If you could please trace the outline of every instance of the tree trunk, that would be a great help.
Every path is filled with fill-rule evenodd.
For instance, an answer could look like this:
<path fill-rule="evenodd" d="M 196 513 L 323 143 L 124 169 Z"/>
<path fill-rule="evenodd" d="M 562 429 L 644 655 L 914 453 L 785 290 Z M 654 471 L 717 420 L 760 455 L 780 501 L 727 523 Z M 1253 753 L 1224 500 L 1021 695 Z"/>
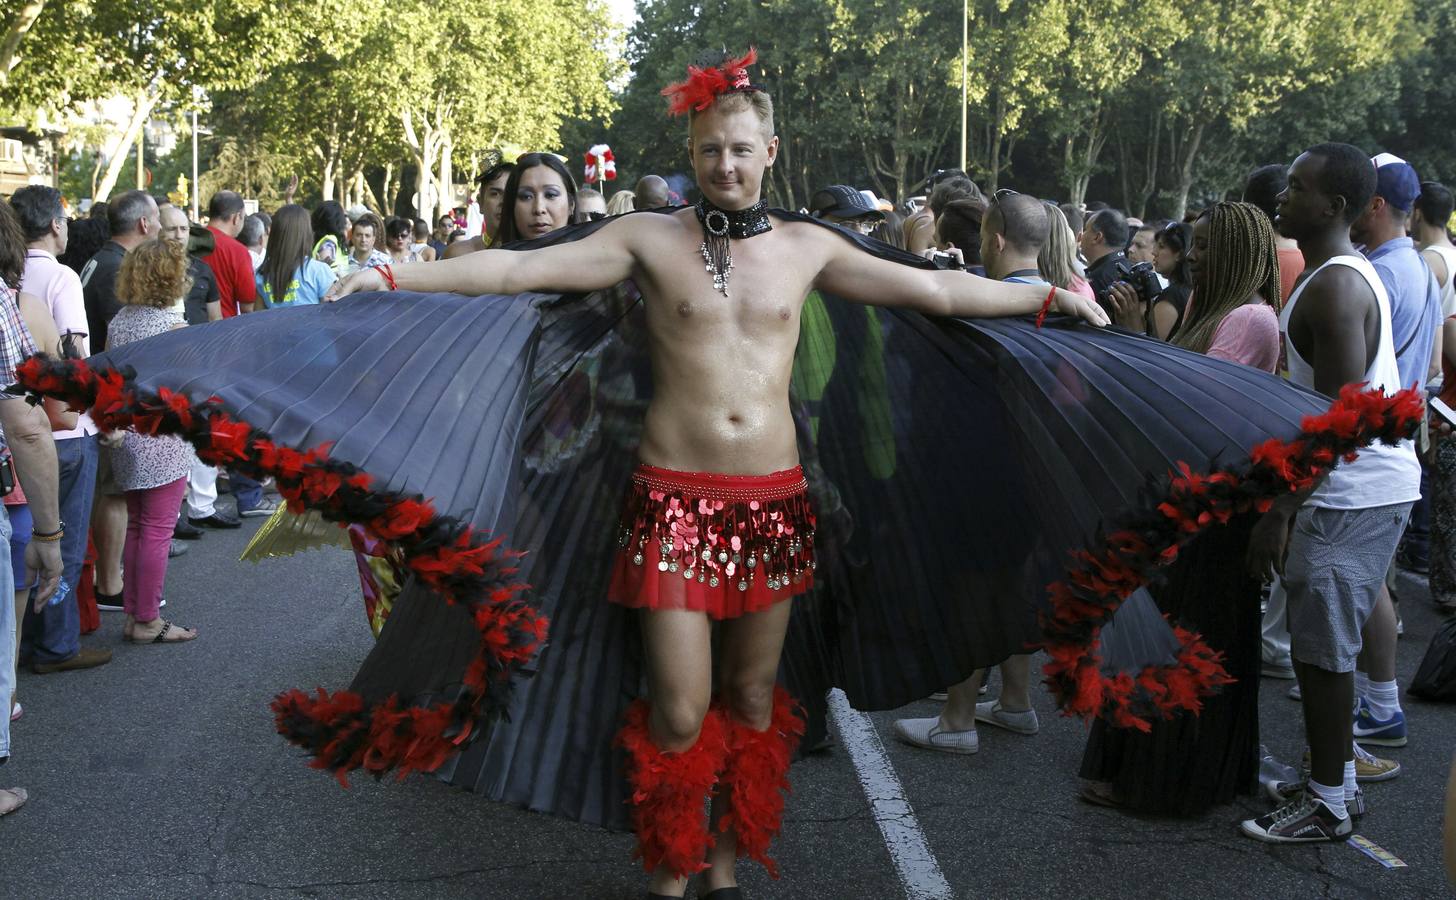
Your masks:
<path fill-rule="evenodd" d="M 25 0 L 5 33 L 4 39 L 0 43 L 0 86 L 7 84 L 9 74 L 20 62 L 19 46 L 22 40 L 37 20 L 45 5 L 45 0 Z"/>
<path fill-rule="evenodd" d="M 389 189 L 390 183 L 393 177 L 394 165 L 394 161 L 390 160 L 386 165 L 381 185 L 383 203 L 379 206 L 389 214 L 392 214 L 395 206 L 394 201 Z"/>
<path fill-rule="evenodd" d="M 423 214 L 419 216 L 429 222 L 438 221 L 441 210 L 453 207 L 454 192 L 453 187 L 453 141 L 447 130 L 441 150 L 438 185 L 440 186 L 436 203 L 428 211 L 428 215 Z M 605 181 L 598 185 L 605 190 Z"/>
<path fill-rule="evenodd" d="M 1206 125 L 1206 119 L 1200 116 L 1197 124 L 1193 126 L 1184 147 L 1184 151 L 1179 170 L 1179 174 L 1171 217 L 1181 221 L 1186 211 L 1188 197 L 1194 176 L 1195 164 Z"/>
<path fill-rule="evenodd" d="M 136 96 L 133 113 L 125 131 L 121 134 L 110 153 L 105 172 L 93 198 L 97 202 L 106 200 L 114 188 L 124 166 L 131 146 L 136 141 L 158 100 L 158 96 L 148 91 L 139 91 Z"/>

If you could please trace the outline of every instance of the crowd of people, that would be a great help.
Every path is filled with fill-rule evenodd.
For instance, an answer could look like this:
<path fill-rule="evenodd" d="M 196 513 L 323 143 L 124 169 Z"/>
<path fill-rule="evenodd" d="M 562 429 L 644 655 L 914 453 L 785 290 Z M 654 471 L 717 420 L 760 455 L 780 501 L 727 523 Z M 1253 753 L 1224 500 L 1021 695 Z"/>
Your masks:
<path fill-rule="evenodd" d="M 1110 321 L 1136 336 L 1271 373 L 1331 397 L 1348 383 L 1417 388 L 1456 406 L 1456 246 L 1451 242 L 1452 191 L 1387 153 L 1373 159 L 1347 144 L 1320 144 L 1293 160 L 1251 172 L 1240 195 L 1173 220 L 1142 221 L 1104 203 L 1067 204 L 1002 189 L 988 195 L 963 171 L 936 171 L 923 194 L 896 205 L 849 185 L 829 185 L 811 195 L 805 214 L 949 268 L 995 281 L 1069 291 L 1095 303 Z M 1271 843 L 1342 840 L 1366 811 L 1365 786 L 1401 775 L 1401 763 L 1366 748 L 1400 748 L 1413 738 L 1400 702 L 1394 655 L 1401 624 L 1394 590 L 1396 566 L 1429 578 L 1433 603 L 1456 614 L 1456 438 L 1436 419 L 1419 446 L 1373 446 L 1313 490 L 1283 499 L 1249 526 L 1250 546 L 1226 546 L 1228 583 L 1159 598 L 1164 610 L 1185 612 L 1226 655 L 1233 681 L 1202 715 L 1227 727 L 1196 730 L 1160 722 L 1147 734 L 1095 727 L 1082 763 L 1085 802 L 1121 809 L 1192 815 L 1257 785 L 1258 729 L 1250 720 L 1261 678 L 1295 680 L 1309 741 L 1301 779 L 1264 783 L 1275 809 L 1241 823 L 1244 834 Z M 15 382 L 15 367 L 33 351 L 74 360 L 169 331 L 333 299 L 337 283 L 354 273 L 448 260 L 636 210 L 662 209 L 681 199 L 655 174 L 610 197 L 581 186 L 554 153 L 528 153 L 489 168 L 477 182 L 481 232 L 469 237 L 455 211 L 434 222 L 323 203 L 248 214 L 243 197 L 225 190 L 209 198 L 205 224 L 190 221 L 184 209 L 141 191 L 125 192 L 73 222 L 53 187 L 26 186 L 0 206 L 0 381 Z M 98 430 L 87 414 L 13 397 L 0 401 L 0 421 L 10 451 L 0 476 L 11 565 L 0 567 L 1 631 L 14 633 L 9 655 L 0 647 L 0 691 L 13 722 L 24 714 L 15 678 L 20 666 L 42 675 L 105 665 L 112 654 L 80 643 L 106 610 L 120 612 L 125 642 L 165 646 L 199 639 L 199 633 L 162 616 L 168 560 L 207 532 L 278 512 L 268 484 L 202 464 L 181 438 Z M 896 737 L 928 751 L 977 753 L 979 725 L 1033 737 L 1040 729 L 1032 698 L 1031 652 L 1001 663 L 999 697 L 986 700 L 986 670 L 947 688 L 939 716 L 896 720 Z M 23 789 L 0 790 L 0 816 L 27 802 Z M 224 488 L 236 497 L 237 518 L 216 503 Z M 0 762 L 9 754 L 8 731 L 0 728 Z"/>

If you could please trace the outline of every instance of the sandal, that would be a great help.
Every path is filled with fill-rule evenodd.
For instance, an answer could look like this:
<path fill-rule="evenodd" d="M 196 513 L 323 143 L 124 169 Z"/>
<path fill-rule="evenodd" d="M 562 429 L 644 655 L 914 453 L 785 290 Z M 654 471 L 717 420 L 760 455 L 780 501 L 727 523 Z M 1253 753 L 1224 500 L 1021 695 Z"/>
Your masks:
<path fill-rule="evenodd" d="M 189 642 L 197 638 L 197 634 L 194 630 L 175 625 L 168 620 L 162 619 L 162 626 L 160 630 L 153 638 L 138 638 L 134 630 L 130 636 L 123 636 L 128 642 L 157 644 Z"/>
<path fill-rule="evenodd" d="M 25 805 L 28 799 L 28 792 L 23 788 L 16 787 L 9 789 L 0 789 L 0 799 L 7 795 L 14 798 L 16 802 L 7 809 L 0 809 L 0 818 L 15 812 Z"/>

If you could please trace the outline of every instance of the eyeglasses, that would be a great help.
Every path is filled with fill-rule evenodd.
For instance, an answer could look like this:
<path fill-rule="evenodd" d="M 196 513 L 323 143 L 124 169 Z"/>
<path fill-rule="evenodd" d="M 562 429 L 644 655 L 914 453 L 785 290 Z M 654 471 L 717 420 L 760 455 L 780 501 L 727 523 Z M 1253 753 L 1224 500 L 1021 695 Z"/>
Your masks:
<path fill-rule="evenodd" d="M 596 211 L 592 211 L 588 213 L 588 221 L 595 221 L 603 219 L 607 217 L 607 213 Z"/>
<path fill-rule="evenodd" d="M 1007 197 L 1020 195 L 1018 191 L 1008 188 L 1002 188 L 995 191 L 993 195 L 992 203 L 997 204 Z"/>

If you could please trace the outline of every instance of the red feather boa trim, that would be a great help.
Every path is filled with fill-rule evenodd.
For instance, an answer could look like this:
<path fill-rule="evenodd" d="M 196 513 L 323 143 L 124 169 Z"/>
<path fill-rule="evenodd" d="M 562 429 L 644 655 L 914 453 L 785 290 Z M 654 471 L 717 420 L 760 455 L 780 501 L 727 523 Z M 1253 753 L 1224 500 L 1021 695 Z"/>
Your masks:
<path fill-rule="evenodd" d="M 154 394 L 137 389 L 130 373 L 36 354 L 16 369 L 20 387 L 10 390 L 59 398 L 78 410 L 89 410 L 97 424 L 106 430 L 131 428 L 148 435 L 177 435 L 191 442 L 203 463 L 233 468 L 259 480 L 271 475 L 292 511 L 317 510 L 328 520 L 360 525 L 371 535 L 398 548 L 405 566 L 449 603 L 467 607 L 479 632 L 479 651 L 466 670 L 460 695 L 451 703 L 403 707 L 396 696 L 370 707 L 357 692 L 285 691 L 272 701 L 279 733 L 314 756 L 310 766 L 331 771 L 347 787 L 347 772 L 360 767 L 377 778 L 392 770 L 402 778 L 411 771 L 433 771 L 466 741 L 477 725 L 504 710 L 512 679 L 537 652 L 547 634 L 547 620 L 520 596 L 527 586 L 516 580 L 512 561 L 521 554 L 504 547 L 499 538 L 488 541 L 459 519 L 438 515 L 428 500 L 373 488 L 373 477 L 348 463 L 329 458 L 327 444 L 302 452 L 276 443 L 268 434 L 228 414 L 215 397 L 199 405 L 164 387 Z"/>
<path fill-rule="evenodd" d="M 1222 666 L 1222 654 L 1209 648 L 1195 632 L 1174 628 L 1181 647 L 1176 663 L 1110 678 L 1102 673 L 1098 646 L 1100 631 L 1128 595 L 1149 582 L 1159 568 L 1173 563 L 1182 547 L 1205 530 L 1244 512 L 1267 512 L 1275 497 L 1306 489 L 1342 459 L 1353 461 L 1360 448 L 1378 440 L 1391 445 L 1414 434 L 1425 409 L 1421 395 L 1413 388 L 1391 395 L 1349 384 L 1323 415 L 1306 417 L 1299 437 L 1288 442 L 1271 439 L 1254 448 L 1246 467 L 1223 466 L 1201 475 L 1181 463 L 1160 500 L 1118 519 L 1114 531 L 1099 539 L 1100 548 L 1076 552 L 1068 580 L 1050 585 L 1050 612 L 1040 616 L 1050 662 L 1044 668 L 1047 683 L 1065 714 L 1089 718 L 1097 715 L 1116 725 L 1149 731 L 1151 717 L 1170 718 L 1180 711 L 1198 712 L 1204 698 L 1232 680 Z"/>
<path fill-rule="evenodd" d="M 638 842 L 633 858 L 640 858 L 648 874 L 664 868 L 683 878 L 708 868 L 704 857 L 715 842 L 709 831 L 705 803 L 717 780 L 728 752 L 726 718 L 716 706 L 705 716 L 697 743 L 683 752 L 662 751 L 651 739 L 648 724 L 650 709 L 646 700 L 637 700 L 630 705 L 615 743 L 627 750 L 627 775 L 631 791 L 631 817 Z"/>
<path fill-rule="evenodd" d="M 704 68 L 689 65 L 687 79 L 664 88 L 660 93 L 669 99 L 669 114 L 675 116 L 694 111 L 704 111 L 722 94 L 750 88 L 746 68 L 757 61 L 756 49 L 751 48 L 743 57 L 727 59 L 721 66 L 711 66 Z"/>
<path fill-rule="evenodd" d="M 768 855 L 769 846 L 780 829 L 786 794 L 791 790 L 787 772 L 805 728 L 798 704 L 782 686 L 775 686 L 772 720 L 766 730 L 760 731 L 730 719 L 729 755 L 723 781 L 730 798 L 729 811 L 719 820 L 718 829 L 723 832 L 733 829 L 736 833 L 738 854 L 760 862 L 774 879 L 779 877 L 776 864 Z"/>

